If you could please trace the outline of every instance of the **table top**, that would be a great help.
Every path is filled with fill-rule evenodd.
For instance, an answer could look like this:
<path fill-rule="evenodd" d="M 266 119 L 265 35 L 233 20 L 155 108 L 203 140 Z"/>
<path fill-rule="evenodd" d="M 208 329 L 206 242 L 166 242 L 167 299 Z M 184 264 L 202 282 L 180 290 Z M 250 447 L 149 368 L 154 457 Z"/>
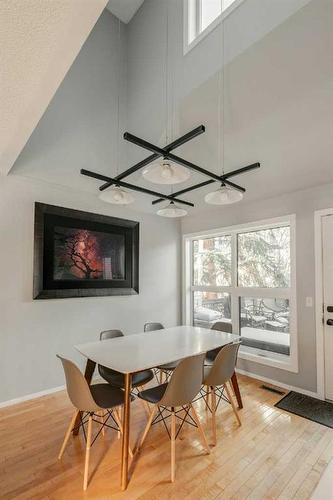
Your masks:
<path fill-rule="evenodd" d="M 96 341 L 74 346 L 81 354 L 99 364 L 122 373 L 133 373 L 165 364 L 214 349 L 240 340 L 240 336 L 199 327 L 187 326 L 178 326 L 154 331 L 136 334 L 100 341 Z"/>

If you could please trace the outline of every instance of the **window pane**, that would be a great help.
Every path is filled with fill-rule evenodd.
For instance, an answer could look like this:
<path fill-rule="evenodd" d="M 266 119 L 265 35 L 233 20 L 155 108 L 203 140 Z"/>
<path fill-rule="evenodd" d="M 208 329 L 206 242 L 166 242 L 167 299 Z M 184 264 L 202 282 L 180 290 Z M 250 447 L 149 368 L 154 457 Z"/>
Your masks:
<path fill-rule="evenodd" d="M 238 235 L 238 285 L 245 287 L 277 287 L 286 288 L 290 287 L 290 226 L 242 233 Z"/>
<path fill-rule="evenodd" d="M 226 293 L 194 291 L 193 294 L 193 325 L 197 326 L 210 328 L 216 321 L 225 321 L 229 323 L 231 322 L 231 294 Z"/>
<path fill-rule="evenodd" d="M 197 16 L 196 9 L 196 0 L 188 0 L 188 43 L 190 43 L 194 40 L 197 35 L 196 30 L 196 14 Z"/>
<path fill-rule="evenodd" d="M 193 285 L 202 286 L 206 285 L 211 286 L 231 286 L 231 236 L 228 235 L 214 238 L 195 240 L 193 242 Z"/>
<path fill-rule="evenodd" d="M 221 0 L 201 0 L 201 31 L 202 31 L 207 27 L 220 15 L 221 11 Z"/>
<path fill-rule="evenodd" d="M 290 307 L 288 299 L 257 298 L 243 297 L 239 299 L 240 305 L 240 334 L 242 337 L 242 344 L 247 346 L 254 347 L 268 351 L 289 355 L 290 353 L 290 335 L 289 331 L 290 315 Z"/>

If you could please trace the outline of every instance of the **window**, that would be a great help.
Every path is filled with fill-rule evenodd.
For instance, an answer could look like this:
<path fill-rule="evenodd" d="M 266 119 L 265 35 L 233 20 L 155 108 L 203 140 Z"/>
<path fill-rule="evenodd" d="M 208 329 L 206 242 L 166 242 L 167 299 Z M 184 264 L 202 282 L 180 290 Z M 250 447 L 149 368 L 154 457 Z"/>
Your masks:
<path fill-rule="evenodd" d="M 184 310 L 186 323 L 209 328 L 217 321 L 231 322 L 234 333 L 241 335 L 242 339 L 241 356 L 264 363 L 296 371 L 297 366 L 295 275 L 295 226 L 294 215 L 264 222 L 232 227 L 212 234 L 185 236 L 185 291 Z"/>
<path fill-rule="evenodd" d="M 229 14 L 242 0 L 184 0 L 184 45 L 185 51 L 189 50 L 193 46 L 214 28 L 219 22 L 222 14 L 223 17 Z"/>

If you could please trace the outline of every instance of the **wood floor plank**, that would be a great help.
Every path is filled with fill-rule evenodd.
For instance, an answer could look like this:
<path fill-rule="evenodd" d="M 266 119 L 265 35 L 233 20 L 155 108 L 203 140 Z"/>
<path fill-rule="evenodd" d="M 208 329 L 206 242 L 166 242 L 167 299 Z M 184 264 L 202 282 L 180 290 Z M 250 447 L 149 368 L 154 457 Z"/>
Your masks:
<path fill-rule="evenodd" d="M 176 443 L 176 479 L 174 484 L 170 484 L 170 442 L 162 423 L 153 426 L 137 459 L 127 492 L 120 492 L 120 443 L 115 432 L 109 430 L 96 441 L 91 451 L 91 477 L 87 492 L 82 491 L 84 457 L 85 447 L 83 437 L 71 437 L 61 462 L 57 460 L 57 455 L 73 410 L 64 391 L 0 410 L 0 500 L 60 500 L 64 499 L 153 500 L 213 500 L 217 499 L 280 500 L 308 500 L 333 455 L 333 430 L 273 407 L 281 396 L 262 389 L 261 382 L 244 376 L 238 376 L 245 409 L 240 411 L 242 426 L 238 426 L 230 406 L 226 403 L 221 404 L 217 413 L 217 445 L 211 448 L 211 455 L 205 454 L 197 429 L 185 425 Z M 136 443 L 144 428 L 147 416 L 140 402 L 134 401 L 132 413 L 132 444 Z M 210 414 L 200 400 L 195 405 L 206 433 L 208 444 L 212 442 Z"/>

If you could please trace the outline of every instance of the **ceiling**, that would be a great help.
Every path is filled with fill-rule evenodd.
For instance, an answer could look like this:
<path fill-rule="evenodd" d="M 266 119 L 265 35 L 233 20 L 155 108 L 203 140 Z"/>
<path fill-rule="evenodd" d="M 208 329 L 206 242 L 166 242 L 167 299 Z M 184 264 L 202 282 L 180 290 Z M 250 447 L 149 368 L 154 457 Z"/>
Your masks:
<path fill-rule="evenodd" d="M 0 11 L 0 56 L 1 78 L 0 111 L 0 173 L 7 174 L 30 136 L 97 20 L 105 7 L 107 0 L 59 0 L 55 1 L 51 0 L 1 0 Z"/>
<path fill-rule="evenodd" d="M 261 169 L 232 179 L 248 189 L 243 202 L 266 198 L 327 183 L 333 181 L 332 155 L 333 131 L 333 59 L 333 31 L 331 27 L 333 16 L 333 3 L 329 0 L 316 0 L 298 12 L 231 62 L 225 70 L 225 135 L 225 160 L 224 167 L 226 172 L 258 161 L 262 164 Z M 117 171 L 112 164 L 112 155 L 105 159 L 99 155 L 92 155 L 92 147 L 86 149 L 78 132 L 78 139 L 84 155 L 80 158 L 78 146 L 72 141 L 76 130 L 70 110 L 66 116 L 57 117 L 56 109 L 52 116 L 51 126 L 56 130 L 60 127 L 55 137 L 49 137 L 45 148 L 36 155 L 32 148 L 26 154 L 23 162 L 14 168 L 14 173 L 36 177 L 97 194 L 99 182 L 78 175 L 79 168 L 83 167 L 113 176 Z M 222 173 L 218 162 L 218 74 L 190 93 L 179 106 L 178 113 L 180 135 L 203 123 L 207 132 L 174 152 L 179 155 L 216 173 Z M 183 195 L 184 199 L 195 202 L 195 208 L 189 210 L 193 213 L 211 207 L 203 202 L 204 194 L 213 188 L 209 187 Z M 75 147 L 74 161 L 63 161 L 56 170 L 52 156 L 69 136 L 68 142 L 64 142 L 63 152 L 69 153 L 71 147 Z M 128 209 L 153 212 L 157 209 L 151 205 L 151 197 L 135 193 L 137 201 Z M 169 192 L 167 188 L 154 185 L 143 180 L 141 174 L 137 172 L 126 180 L 154 189 Z M 136 146 L 127 144 L 128 158 L 135 156 L 136 162 L 148 155 Z M 205 180 L 202 175 L 193 174 L 190 181 L 177 186 L 181 189 L 191 184 Z M 157 142 L 156 137 L 145 137 L 148 141 Z M 111 128 L 104 125 L 103 129 L 108 135 Z M 124 169 L 131 165 L 129 160 Z"/>
<path fill-rule="evenodd" d="M 143 3 L 144 0 L 109 0 L 107 7 L 108 10 L 117 17 L 123 22 L 127 24 L 132 18 Z"/>

